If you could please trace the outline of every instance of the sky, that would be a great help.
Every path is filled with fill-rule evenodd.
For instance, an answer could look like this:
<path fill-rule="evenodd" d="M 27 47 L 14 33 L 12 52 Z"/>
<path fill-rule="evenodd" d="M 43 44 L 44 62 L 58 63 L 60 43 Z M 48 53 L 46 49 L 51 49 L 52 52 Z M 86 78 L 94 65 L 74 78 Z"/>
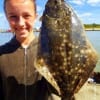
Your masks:
<path fill-rule="evenodd" d="M 100 0 L 65 0 L 65 2 L 69 4 L 77 14 L 83 23 L 84 24 L 91 24 L 93 23 L 100 24 Z M 42 16 L 43 12 L 45 8 L 45 3 L 46 5 L 47 0 L 36 0 L 37 8 L 38 17 L 35 23 L 35 27 L 38 28 L 42 25 L 41 24 L 39 20 L 40 16 Z M 6 19 L 3 9 L 3 1 L 5 0 L 0 0 L 0 29 L 3 28 L 1 29 L 5 29 L 9 28 L 9 25 Z"/>

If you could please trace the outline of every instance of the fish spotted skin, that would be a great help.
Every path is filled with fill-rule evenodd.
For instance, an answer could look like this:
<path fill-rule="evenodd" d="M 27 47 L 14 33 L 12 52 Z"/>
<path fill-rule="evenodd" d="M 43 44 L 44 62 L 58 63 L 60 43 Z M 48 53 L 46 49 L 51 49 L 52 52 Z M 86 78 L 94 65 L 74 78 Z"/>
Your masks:
<path fill-rule="evenodd" d="M 78 92 L 79 90 L 83 85 L 86 81 L 96 65 L 98 59 L 97 54 L 89 41 L 86 36 L 83 26 L 81 22 L 77 16 L 74 12 L 72 8 L 63 0 L 48 0 L 48 1 L 46 4 L 45 9 L 43 14 L 42 25 L 40 34 L 39 39 L 39 45 L 38 52 L 36 60 L 35 65 L 37 69 L 53 86 L 57 91 L 59 95 L 63 97 L 70 96 L 70 97 L 74 95 L 74 93 Z"/>

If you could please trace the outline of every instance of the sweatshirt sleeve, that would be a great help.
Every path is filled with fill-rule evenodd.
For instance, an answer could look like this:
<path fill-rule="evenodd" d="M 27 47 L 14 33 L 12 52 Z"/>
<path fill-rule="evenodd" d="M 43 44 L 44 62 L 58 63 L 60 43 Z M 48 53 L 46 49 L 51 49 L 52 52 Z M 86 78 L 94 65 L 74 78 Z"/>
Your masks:
<path fill-rule="evenodd" d="M 3 94 L 3 90 L 2 81 L 1 72 L 0 75 L 0 100 L 5 100 L 2 98 L 4 98 Z"/>

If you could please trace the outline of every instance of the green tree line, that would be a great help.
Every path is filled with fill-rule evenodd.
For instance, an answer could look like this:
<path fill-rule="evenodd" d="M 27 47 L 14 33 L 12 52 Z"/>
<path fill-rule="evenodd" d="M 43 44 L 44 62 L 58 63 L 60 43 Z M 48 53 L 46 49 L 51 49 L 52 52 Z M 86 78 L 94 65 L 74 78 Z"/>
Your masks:
<path fill-rule="evenodd" d="M 86 29 L 91 28 L 100 28 L 100 24 L 96 24 L 95 23 L 91 24 L 84 24 L 84 26 Z"/>

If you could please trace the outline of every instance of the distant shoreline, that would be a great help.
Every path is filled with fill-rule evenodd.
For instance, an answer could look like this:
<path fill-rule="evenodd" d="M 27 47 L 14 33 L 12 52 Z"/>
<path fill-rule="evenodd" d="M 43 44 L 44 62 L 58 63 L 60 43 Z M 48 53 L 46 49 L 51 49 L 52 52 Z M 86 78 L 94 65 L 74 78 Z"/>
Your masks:
<path fill-rule="evenodd" d="M 100 28 L 85 28 L 85 31 L 100 31 Z"/>
<path fill-rule="evenodd" d="M 100 28 L 84 28 L 85 31 L 100 31 Z M 10 33 L 12 32 L 2 31 L 0 33 Z M 34 30 L 34 32 L 40 32 L 40 30 Z"/>
<path fill-rule="evenodd" d="M 92 23 L 94 24 L 84 24 L 84 29 L 87 31 L 100 31 L 100 24 Z"/>

